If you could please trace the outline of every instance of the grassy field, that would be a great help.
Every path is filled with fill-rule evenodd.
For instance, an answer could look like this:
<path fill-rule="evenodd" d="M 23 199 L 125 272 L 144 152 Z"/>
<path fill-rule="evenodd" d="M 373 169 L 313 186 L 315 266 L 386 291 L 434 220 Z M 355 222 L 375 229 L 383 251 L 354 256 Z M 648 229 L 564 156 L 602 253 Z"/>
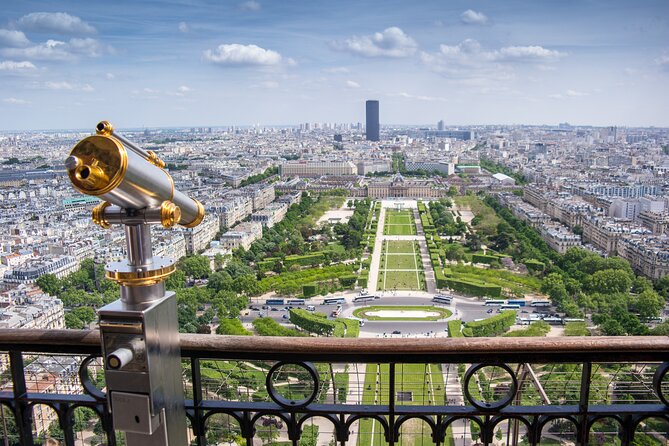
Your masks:
<path fill-rule="evenodd" d="M 498 285 L 507 290 L 512 292 L 526 294 L 539 292 L 541 285 L 541 280 L 533 276 L 517 274 L 509 271 L 490 269 L 482 269 L 467 265 L 449 265 L 449 269 L 452 273 L 450 276 L 456 279 L 466 279 L 475 280 L 490 284 Z"/>
<path fill-rule="evenodd" d="M 496 214 L 493 209 L 488 206 L 478 197 L 474 195 L 455 196 L 453 198 L 459 209 L 470 209 L 475 216 L 481 217 L 480 223 L 474 227 L 475 230 L 486 235 L 492 235 L 496 234 L 497 225 L 502 221 Z"/>
<path fill-rule="evenodd" d="M 396 391 L 407 398 L 401 401 L 396 394 L 396 405 L 443 405 L 445 400 L 444 384 L 441 366 L 436 364 L 396 364 Z M 389 365 L 368 364 L 366 371 L 362 404 L 388 404 L 389 382 Z M 400 444 L 404 446 L 426 446 L 433 445 L 430 427 L 420 420 L 412 419 L 404 423 L 401 428 Z M 387 446 L 383 433 L 383 428 L 379 423 L 368 419 L 364 419 L 359 422 L 358 446 Z M 452 445 L 453 441 L 449 430 L 445 444 Z"/>
<path fill-rule="evenodd" d="M 416 235 L 416 228 L 412 210 L 402 210 L 400 211 L 389 209 L 386 212 L 384 224 L 384 235 Z"/>
<path fill-rule="evenodd" d="M 354 316 L 370 320 L 411 320 L 415 321 L 419 320 L 434 321 L 450 317 L 452 312 L 446 308 L 430 306 L 371 306 L 354 310 Z M 408 317 L 384 317 L 369 315 L 370 312 L 383 311 L 383 310 L 394 311 L 426 311 L 439 313 L 439 316 L 434 316 L 414 318 Z"/>
<path fill-rule="evenodd" d="M 382 290 L 417 290 L 424 289 L 425 285 L 424 273 L 422 268 L 422 264 L 416 256 L 420 251 L 416 241 L 385 241 L 383 247 L 382 258 L 377 285 L 377 289 Z"/>
<path fill-rule="evenodd" d="M 386 254 L 384 258 L 385 259 L 383 269 L 401 270 L 408 269 L 414 270 L 418 269 L 416 258 L 415 254 Z"/>

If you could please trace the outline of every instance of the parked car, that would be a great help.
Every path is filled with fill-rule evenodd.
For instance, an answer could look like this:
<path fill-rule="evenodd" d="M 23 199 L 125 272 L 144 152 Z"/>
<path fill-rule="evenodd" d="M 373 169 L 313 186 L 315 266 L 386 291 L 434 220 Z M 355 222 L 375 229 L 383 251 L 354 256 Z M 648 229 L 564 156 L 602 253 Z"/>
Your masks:
<path fill-rule="evenodd" d="M 289 319 L 289 315 L 287 314 L 285 314 L 281 317 L 284 319 Z"/>
<path fill-rule="evenodd" d="M 401 331 L 397 330 L 395 330 L 391 333 L 393 334 L 397 334 L 395 335 L 400 334 L 401 334 Z"/>

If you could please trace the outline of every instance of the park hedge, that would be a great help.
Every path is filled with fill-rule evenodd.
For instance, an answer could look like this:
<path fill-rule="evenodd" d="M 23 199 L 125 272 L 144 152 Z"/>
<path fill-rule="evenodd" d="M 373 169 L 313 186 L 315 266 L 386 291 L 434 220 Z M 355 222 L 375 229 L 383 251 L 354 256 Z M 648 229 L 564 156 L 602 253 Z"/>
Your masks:
<path fill-rule="evenodd" d="M 349 287 L 349 288 L 354 286 L 358 278 L 356 275 L 346 275 L 338 278 L 339 281 L 343 287 Z"/>
<path fill-rule="evenodd" d="M 301 309 L 289 309 L 289 318 L 290 322 L 308 332 L 324 336 L 331 336 L 335 330 L 337 325 L 334 321 L 328 320 L 326 315 L 321 313 L 313 313 L 309 311 Z"/>
<path fill-rule="evenodd" d="M 284 262 L 283 261 L 285 267 L 289 267 L 294 265 L 305 266 L 320 265 L 324 260 L 324 256 L 323 252 L 315 252 L 310 254 L 302 255 L 294 255 L 285 257 Z"/>
<path fill-rule="evenodd" d="M 531 271 L 542 272 L 546 269 L 546 264 L 542 262 L 535 259 L 530 259 L 523 262 L 523 264 Z"/>
<path fill-rule="evenodd" d="M 464 337 L 463 333 L 462 332 L 462 321 L 460 320 L 452 320 L 447 323 L 448 329 L 449 337 L 455 338 Z"/>
<path fill-rule="evenodd" d="M 476 254 L 472 254 L 472 263 L 492 264 L 493 262 L 497 262 L 499 261 L 499 257 L 490 255 Z"/>
<path fill-rule="evenodd" d="M 480 282 L 476 282 L 463 279 L 457 279 L 445 277 L 445 282 L 448 288 L 461 292 L 467 295 L 478 296 L 501 297 L 501 287 L 497 285 L 487 284 Z M 439 284 L 438 287 L 443 288 Z"/>
<path fill-rule="evenodd" d="M 482 337 L 496 336 L 505 332 L 515 323 L 516 317 L 516 312 L 512 310 L 507 310 L 499 314 L 480 321 L 467 322 L 466 327 L 471 329 L 473 336 Z"/>
<path fill-rule="evenodd" d="M 306 298 L 315 296 L 317 294 L 318 288 L 317 284 L 313 283 L 309 283 L 311 284 L 307 284 L 303 285 L 303 296 Z"/>
<path fill-rule="evenodd" d="M 366 275 L 361 274 L 359 278 L 358 279 L 358 286 L 364 288 L 366 288 L 368 285 L 368 276 Z"/>

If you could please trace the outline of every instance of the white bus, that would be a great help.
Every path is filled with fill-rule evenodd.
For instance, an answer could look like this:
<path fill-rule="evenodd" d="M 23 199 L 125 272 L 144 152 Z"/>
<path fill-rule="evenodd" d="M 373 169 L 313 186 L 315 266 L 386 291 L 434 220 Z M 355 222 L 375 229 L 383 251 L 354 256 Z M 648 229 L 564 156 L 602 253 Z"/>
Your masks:
<path fill-rule="evenodd" d="M 550 301 L 540 300 L 535 300 L 531 302 L 530 306 L 533 307 L 550 307 L 551 304 Z"/>
<path fill-rule="evenodd" d="M 520 309 L 520 305 L 516 304 L 503 304 L 505 305 L 501 305 L 500 308 L 501 311 L 506 310 L 515 310 Z"/>
<path fill-rule="evenodd" d="M 378 298 L 377 296 L 371 295 L 365 295 L 363 296 L 356 296 L 353 300 L 354 303 L 356 303 L 372 301 Z"/>
<path fill-rule="evenodd" d="M 486 300 L 484 305 L 487 306 L 500 306 L 505 304 L 505 300 Z"/>
<path fill-rule="evenodd" d="M 291 300 L 287 300 L 286 304 L 289 305 L 305 305 L 305 300 L 303 299 L 289 299 Z"/>
<path fill-rule="evenodd" d="M 432 301 L 436 303 L 440 303 L 443 304 L 450 305 L 452 301 L 452 299 L 451 297 L 440 295 L 438 295 L 433 297 Z"/>
<path fill-rule="evenodd" d="M 345 299 L 342 297 L 338 298 L 328 298 L 324 299 L 324 305 L 334 305 L 343 304 L 345 303 Z"/>

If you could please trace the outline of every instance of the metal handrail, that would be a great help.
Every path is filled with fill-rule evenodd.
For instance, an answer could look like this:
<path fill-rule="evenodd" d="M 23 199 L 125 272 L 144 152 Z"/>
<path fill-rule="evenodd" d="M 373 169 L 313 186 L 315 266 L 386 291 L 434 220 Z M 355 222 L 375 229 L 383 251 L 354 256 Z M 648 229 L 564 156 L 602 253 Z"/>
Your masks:
<path fill-rule="evenodd" d="M 669 359 L 669 337 L 661 336 L 631 337 L 571 337 L 549 338 L 545 337 L 489 338 L 384 338 L 264 337 L 180 334 L 180 343 L 183 356 L 244 359 L 250 356 L 257 358 L 260 354 L 269 359 L 297 358 L 335 362 L 363 359 L 367 362 L 376 360 L 387 361 L 426 362 L 426 355 L 441 361 L 451 358 L 461 362 L 484 357 L 487 362 L 515 359 L 519 362 L 544 360 L 550 358 L 551 362 L 610 361 L 620 362 L 622 355 L 626 362 L 647 361 L 661 361 Z M 76 330 L 0 329 L 0 351 L 16 350 L 29 351 L 37 344 L 42 352 L 92 354 L 100 352 L 100 336 L 97 330 Z"/>

